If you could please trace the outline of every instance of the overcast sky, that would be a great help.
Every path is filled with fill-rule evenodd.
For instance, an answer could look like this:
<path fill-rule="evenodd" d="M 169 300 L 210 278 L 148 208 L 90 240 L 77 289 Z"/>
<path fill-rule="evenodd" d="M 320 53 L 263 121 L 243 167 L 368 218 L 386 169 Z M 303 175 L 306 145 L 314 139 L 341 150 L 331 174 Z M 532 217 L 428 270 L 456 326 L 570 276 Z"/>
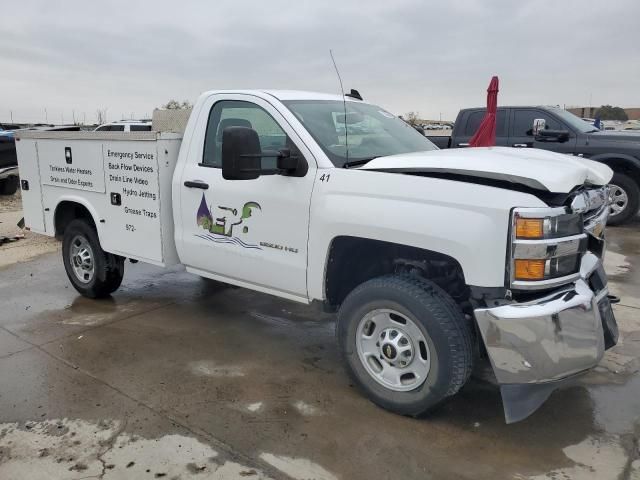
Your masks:
<path fill-rule="evenodd" d="M 459 108 L 483 105 L 490 76 L 500 76 L 499 104 L 543 104 L 640 106 L 640 41 L 638 35 L 640 0 L 453 0 L 281 1 L 270 0 L 232 1 L 144 1 L 124 0 L 78 1 L 24 0 L 4 5 L 0 23 L 0 121 L 8 121 L 12 110 L 14 121 L 44 121 L 46 107 L 49 122 L 72 121 L 72 113 L 93 123 L 98 108 L 107 108 L 108 120 L 147 115 L 171 98 L 194 101 L 202 91 L 221 88 L 279 88 L 336 92 L 339 88 L 328 50 L 333 49 L 346 89 L 357 88 L 367 100 L 377 103 L 398 115 L 415 109 L 424 118 L 454 118 Z"/>

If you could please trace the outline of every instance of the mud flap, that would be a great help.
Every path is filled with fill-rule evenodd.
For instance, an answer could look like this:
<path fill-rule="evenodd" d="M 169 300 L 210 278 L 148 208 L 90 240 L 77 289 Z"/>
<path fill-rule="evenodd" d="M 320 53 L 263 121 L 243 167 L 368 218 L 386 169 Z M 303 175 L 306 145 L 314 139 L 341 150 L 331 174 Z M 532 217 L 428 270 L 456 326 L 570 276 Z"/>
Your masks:
<path fill-rule="evenodd" d="M 618 343 L 619 336 L 619 332 L 616 319 L 612 308 L 610 298 L 608 297 L 603 297 L 598 304 L 598 306 L 602 322 L 605 345 L 605 350 L 610 349 Z"/>
<path fill-rule="evenodd" d="M 509 384 L 500 386 L 506 423 L 509 424 L 518 422 L 525 419 L 533 413 L 546 401 L 553 391 L 561 386 L 564 381 L 559 382 L 551 382 L 539 384 Z"/>

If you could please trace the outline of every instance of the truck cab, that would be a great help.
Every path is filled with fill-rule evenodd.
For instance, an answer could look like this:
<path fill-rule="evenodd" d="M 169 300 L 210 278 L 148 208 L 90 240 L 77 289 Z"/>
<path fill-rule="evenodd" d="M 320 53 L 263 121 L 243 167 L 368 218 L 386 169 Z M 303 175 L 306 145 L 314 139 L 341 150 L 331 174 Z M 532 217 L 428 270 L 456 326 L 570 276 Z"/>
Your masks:
<path fill-rule="evenodd" d="M 94 298 L 113 294 L 123 279 L 126 258 L 167 266 L 181 263 L 194 274 L 336 312 L 336 335 L 347 372 L 374 403 L 397 413 L 414 416 L 428 412 L 463 387 L 476 363 L 489 361 L 501 390 L 507 422 L 522 420 L 538 408 L 556 387 L 597 364 L 605 351 L 617 342 L 617 330 L 601 260 L 605 250 L 604 231 L 609 211 L 607 185 L 613 172 L 601 163 L 535 149 L 487 148 L 442 151 L 391 112 L 357 98 L 298 91 L 207 91 L 197 100 L 184 133 L 134 132 L 25 133 L 17 141 L 27 226 L 41 233 L 63 239 L 62 258 L 70 283 L 83 295 Z"/>

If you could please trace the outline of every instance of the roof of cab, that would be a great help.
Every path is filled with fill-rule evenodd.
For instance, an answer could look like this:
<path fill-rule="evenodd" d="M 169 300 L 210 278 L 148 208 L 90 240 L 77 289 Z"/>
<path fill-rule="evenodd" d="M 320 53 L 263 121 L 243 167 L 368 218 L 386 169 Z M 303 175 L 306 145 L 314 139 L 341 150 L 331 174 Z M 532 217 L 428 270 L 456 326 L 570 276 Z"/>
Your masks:
<path fill-rule="evenodd" d="M 277 98 L 282 101 L 291 100 L 319 100 L 342 101 L 343 99 L 342 95 L 316 92 L 291 90 L 265 90 L 264 92 Z M 351 101 L 359 101 L 347 96 L 344 100 Z"/>
<path fill-rule="evenodd" d="M 318 100 L 343 101 L 342 95 L 317 92 L 290 90 L 212 90 L 204 93 L 207 95 L 221 93 L 225 93 L 229 94 L 233 93 L 238 94 L 243 94 L 254 95 L 264 97 L 265 94 L 276 98 L 281 101 L 296 100 Z M 362 101 L 346 96 L 344 100 L 349 101 L 362 102 Z"/>

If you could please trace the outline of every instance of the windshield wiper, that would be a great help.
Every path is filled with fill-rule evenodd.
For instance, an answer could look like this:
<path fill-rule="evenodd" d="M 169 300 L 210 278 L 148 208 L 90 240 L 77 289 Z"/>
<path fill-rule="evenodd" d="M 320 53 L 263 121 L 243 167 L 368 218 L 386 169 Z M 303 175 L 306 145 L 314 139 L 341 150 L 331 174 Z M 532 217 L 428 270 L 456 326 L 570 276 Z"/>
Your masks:
<path fill-rule="evenodd" d="M 346 162 L 342 165 L 342 168 L 351 168 L 351 167 L 363 165 L 377 158 L 379 158 L 379 156 L 372 156 L 374 157 L 364 158 L 360 159 Z"/>

